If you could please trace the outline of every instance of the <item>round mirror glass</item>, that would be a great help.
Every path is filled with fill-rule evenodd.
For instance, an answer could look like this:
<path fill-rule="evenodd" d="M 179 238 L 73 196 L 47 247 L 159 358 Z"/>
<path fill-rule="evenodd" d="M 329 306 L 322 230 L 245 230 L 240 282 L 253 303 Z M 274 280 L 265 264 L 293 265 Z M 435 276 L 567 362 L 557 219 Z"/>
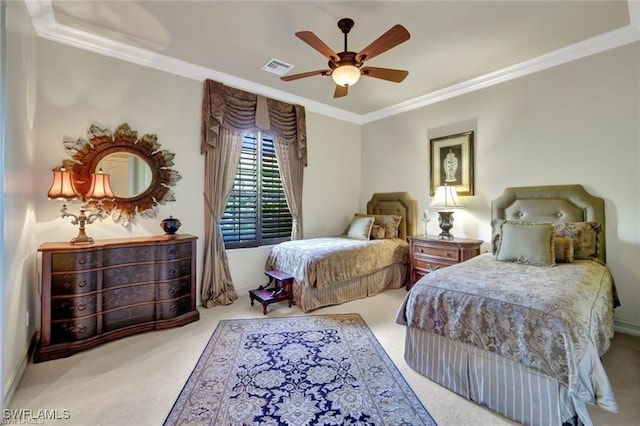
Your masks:
<path fill-rule="evenodd" d="M 152 172 L 148 163 L 142 158 L 135 154 L 127 152 L 116 152 L 108 155 L 101 159 L 96 167 L 96 171 L 100 170 L 110 175 L 110 183 L 115 196 L 119 198 L 131 198 L 139 195 L 143 193 L 148 189 L 152 182 Z"/>

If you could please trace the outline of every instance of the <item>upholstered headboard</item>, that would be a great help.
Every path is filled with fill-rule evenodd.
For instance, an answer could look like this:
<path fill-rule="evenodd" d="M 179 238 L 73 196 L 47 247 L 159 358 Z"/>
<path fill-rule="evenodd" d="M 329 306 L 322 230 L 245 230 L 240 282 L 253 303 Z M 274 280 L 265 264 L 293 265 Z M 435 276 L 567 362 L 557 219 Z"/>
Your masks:
<path fill-rule="evenodd" d="M 374 193 L 371 199 L 367 204 L 367 214 L 388 215 L 400 215 L 403 219 L 399 226 L 399 238 L 404 239 L 408 236 L 412 236 L 416 234 L 417 220 L 417 202 L 406 192 L 393 192 L 391 193 Z"/>
<path fill-rule="evenodd" d="M 606 233 L 604 200 L 588 193 L 582 185 L 557 185 L 553 186 L 518 187 L 506 188 L 502 194 L 491 202 L 492 219 L 500 219 L 533 222 L 541 222 L 556 223 L 589 221 L 598 222 L 603 226 L 599 238 L 599 247 L 598 256 L 601 261 L 606 261 Z"/>

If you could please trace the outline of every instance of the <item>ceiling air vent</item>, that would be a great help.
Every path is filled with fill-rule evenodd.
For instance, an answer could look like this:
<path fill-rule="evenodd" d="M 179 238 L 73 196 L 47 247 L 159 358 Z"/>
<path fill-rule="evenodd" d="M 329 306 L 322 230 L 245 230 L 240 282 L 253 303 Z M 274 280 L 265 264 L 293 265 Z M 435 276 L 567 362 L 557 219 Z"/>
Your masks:
<path fill-rule="evenodd" d="M 284 75 L 289 71 L 294 68 L 294 66 L 283 61 L 276 59 L 272 59 L 266 63 L 261 69 L 278 75 Z"/>

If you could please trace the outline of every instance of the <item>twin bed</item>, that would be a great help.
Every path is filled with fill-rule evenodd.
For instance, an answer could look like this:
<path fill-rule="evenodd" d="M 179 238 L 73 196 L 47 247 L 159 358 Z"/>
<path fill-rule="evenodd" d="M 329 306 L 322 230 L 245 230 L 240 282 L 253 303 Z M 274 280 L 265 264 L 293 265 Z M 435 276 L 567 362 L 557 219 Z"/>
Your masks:
<path fill-rule="evenodd" d="M 387 289 L 400 288 L 406 283 L 409 258 L 409 251 L 406 237 L 414 235 L 416 228 L 416 201 L 405 192 L 375 193 L 367 204 L 367 214 L 373 218 L 375 224 L 370 228 L 377 230 L 379 226 L 389 225 L 386 234 L 380 234 L 380 238 L 370 238 L 371 229 L 364 239 L 360 239 L 347 237 L 349 229 L 345 230 L 345 236 L 292 241 L 279 244 L 272 249 L 266 263 L 266 269 L 284 271 L 294 276 L 293 293 L 294 303 L 305 312 L 329 305 L 337 304 L 377 294 Z M 352 224 L 358 221 L 355 215 Z"/>
<path fill-rule="evenodd" d="M 617 411 L 615 398 L 600 358 L 608 349 L 613 333 L 613 310 L 617 302 L 613 280 L 605 264 L 606 252 L 604 201 L 587 193 L 581 185 L 509 188 L 492 203 L 492 253 L 483 254 L 465 262 L 429 273 L 414 285 L 397 312 L 396 323 L 406 326 L 405 359 L 408 365 L 428 378 L 467 398 L 519 422 L 530 425 L 592 424 L 585 404 L 596 404 L 609 411 Z M 293 293 L 295 303 L 304 311 L 368 296 L 406 284 L 409 254 L 405 236 L 416 234 L 416 203 L 407 193 L 377 193 L 367 205 L 367 214 L 374 216 L 377 224 L 389 216 L 402 217 L 396 238 L 324 238 L 284 243 L 274 248 L 267 262 L 267 268 L 285 271 L 295 276 Z"/>
<path fill-rule="evenodd" d="M 465 397 L 519 422 L 530 425 L 592 424 L 585 404 L 596 404 L 609 411 L 617 411 L 615 398 L 600 359 L 607 350 L 613 334 L 613 309 L 617 302 L 612 277 L 604 263 L 606 252 L 604 201 L 589 194 L 579 185 L 509 188 L 492 203 L 493 253 L 483 254 L 463 263 L 430 273 L 413 286 L 397 313 L 396 322 L 406 326 L 405 359 L 409 366 L 432 380 Z"/>

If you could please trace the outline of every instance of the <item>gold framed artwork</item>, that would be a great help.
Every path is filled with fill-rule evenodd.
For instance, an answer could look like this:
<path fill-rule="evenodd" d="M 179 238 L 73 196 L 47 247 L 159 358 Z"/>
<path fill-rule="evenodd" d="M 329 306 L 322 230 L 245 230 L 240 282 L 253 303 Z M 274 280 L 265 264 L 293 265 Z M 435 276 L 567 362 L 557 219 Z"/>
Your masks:
<path fill-rule="evenodd" d="M 436 138 L 430 139 L 430 195 L 434 196 L 436 187 L 446 185 L 455 187 L 458 195 L 465 196 L 474 194 L 474 131 L 467 132 Z"/>

